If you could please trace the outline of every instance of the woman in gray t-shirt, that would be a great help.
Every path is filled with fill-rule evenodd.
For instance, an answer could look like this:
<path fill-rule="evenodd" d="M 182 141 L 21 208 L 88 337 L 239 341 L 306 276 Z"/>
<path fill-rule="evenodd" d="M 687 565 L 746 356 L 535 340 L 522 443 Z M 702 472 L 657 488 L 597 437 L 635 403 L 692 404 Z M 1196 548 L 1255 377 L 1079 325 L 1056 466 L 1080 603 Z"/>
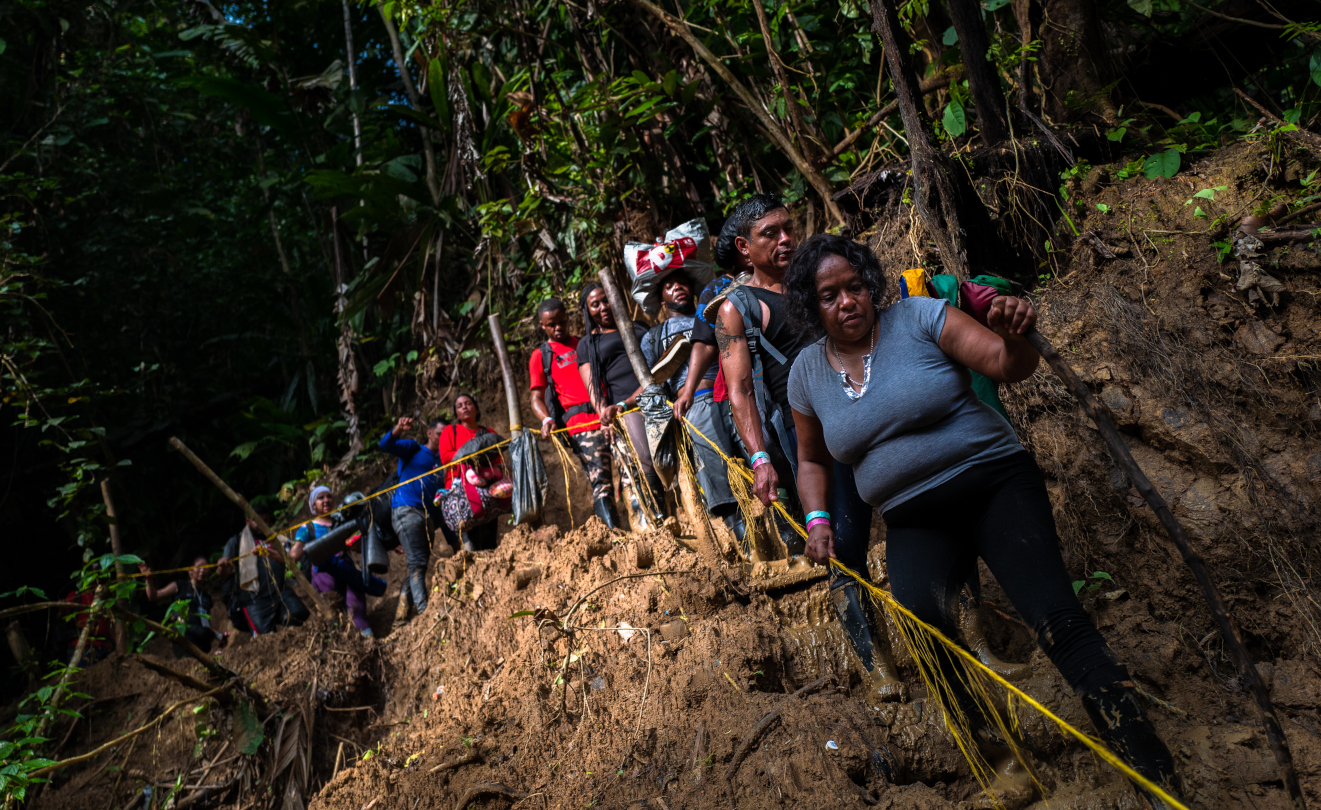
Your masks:
<path fill-rule="evenodd" d="M 787 317 L 822 339 L 799 354 L 790 373 L 788 391 L 798 438 L 798 489 L 805 513 L 825 509 L 830 501 L 832 458 L 853 466 L 859 494 L 882 513 L 887 525 L 886 562 L 893 596 L 923 620 L 956 638 L 954 611 L 960 589 L 982 558 L 1043 649 L 1081 698 L 1103 739 L 1136 770 L 1172 793 L 1176 778 L 1171 755 L 1150 724 L 1128 674 L 1078 603 L 1062 559 L 1051 508 L 1041 473 L 1004 418 L 979 401 L 971 389 L 968 368 L 1003 384 L 1023 380 L 1035 371 L 1040 358 L 1024 337 L 1037 318 L 1031 303 L 1012 297 L 995 298 L 985 324 L 935 298 L 906 298 L 881 310 L 886 276 L 868 248 L 837 236 L 817 235 L 798 247 L 784 281 Z M 977 735 L 1001 778 L 991 787 L 1002 799 L 1032 792 L 1031 781 L 1004 749 L 993 744 L 994 733 L 963 687 L 962 662 L 945 652 L 940 655 L 943 679 L 977 729 Z M 834 532 L 828 519 L 810 526 L 806 553 L 819 564 L 834 556 Z"/>

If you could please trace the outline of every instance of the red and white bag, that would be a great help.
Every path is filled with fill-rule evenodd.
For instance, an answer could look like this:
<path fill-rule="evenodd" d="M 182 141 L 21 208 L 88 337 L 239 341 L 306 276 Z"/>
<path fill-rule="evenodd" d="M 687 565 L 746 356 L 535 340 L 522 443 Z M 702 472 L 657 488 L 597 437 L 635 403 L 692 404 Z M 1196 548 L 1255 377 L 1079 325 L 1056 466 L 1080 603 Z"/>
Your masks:
<path fill-rule="evenodd" d="M 697 218 L 672 229 L 654 244 L 627 242 L 624 248 L 624 256 L 631 283 L 631 293 L 637 303 L 649 314 L 654 314 L 659 310 L 662 279 L 679 270 L 685 271 L 697 284 L 694 295 L 714 276 L 714 263 L 705 219 Z"/>

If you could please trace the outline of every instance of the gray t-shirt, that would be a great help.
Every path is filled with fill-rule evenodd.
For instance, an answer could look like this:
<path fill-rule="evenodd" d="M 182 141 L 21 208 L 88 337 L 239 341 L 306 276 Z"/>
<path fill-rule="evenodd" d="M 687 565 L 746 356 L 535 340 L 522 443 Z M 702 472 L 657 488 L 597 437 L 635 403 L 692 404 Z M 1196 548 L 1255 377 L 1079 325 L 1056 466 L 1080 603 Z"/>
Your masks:
<path fill-rule="evenodd" d="M 826 358 L 825 338 L 802 351 L 795 360 L 789 377 L 788 394 L 791 406 L 800 413 L 816 416 L 822 424 L 826 446 L 834 459 L 853 465 L 860 496 L 882 512 L 935 487 L 977 464 L 1008 456 L 1023 449 L 1006 419 L 978 400 L 971 388 L 969 370 L 947 356 L 938 343 L 945 321 L 945 303 L 939 299 L 910 296 L 879 312 L 880 324 L 869 385 L 858 401 L 850 400 L 838 375 Z"/>

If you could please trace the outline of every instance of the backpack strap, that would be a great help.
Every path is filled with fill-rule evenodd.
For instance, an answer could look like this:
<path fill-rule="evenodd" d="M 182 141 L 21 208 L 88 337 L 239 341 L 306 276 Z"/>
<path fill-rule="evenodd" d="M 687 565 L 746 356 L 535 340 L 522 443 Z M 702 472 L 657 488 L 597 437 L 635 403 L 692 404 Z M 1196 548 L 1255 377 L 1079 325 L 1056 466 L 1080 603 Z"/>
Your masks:
<path fill-rule="evenodd" d="M 756 359 L 759 348 L 764 348 L 767 353 L 781 364 L 788 364 L 788 358 L 764 337 L 761 326 L 760 302 L 746 287 L 740 286 L 729 293 L 727 300 L 732 302 L 744 321 L 745 333 L 752 355 Z"/>

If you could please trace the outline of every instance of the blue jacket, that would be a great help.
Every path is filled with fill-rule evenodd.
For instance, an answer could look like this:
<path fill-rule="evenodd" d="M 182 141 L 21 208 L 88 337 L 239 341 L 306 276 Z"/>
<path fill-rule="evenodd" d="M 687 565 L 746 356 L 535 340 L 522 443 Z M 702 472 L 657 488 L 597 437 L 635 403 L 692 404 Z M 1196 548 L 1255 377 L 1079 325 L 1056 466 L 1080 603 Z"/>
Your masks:
<path fill-rule="evenodd" d="M 396 437 L 388 431 L 379 443 L 380 449 L 398 457 L 398 478 L 402 483 L 439 467 L 439 458 L 431 448 L 422 446 L 414 440 Z M 391 507 L 417 507 L 432 511 L 434 495 L 441 482 L 441 478 L 438 474 L 419 479 L 396 489 L 392 493 Z"/>

